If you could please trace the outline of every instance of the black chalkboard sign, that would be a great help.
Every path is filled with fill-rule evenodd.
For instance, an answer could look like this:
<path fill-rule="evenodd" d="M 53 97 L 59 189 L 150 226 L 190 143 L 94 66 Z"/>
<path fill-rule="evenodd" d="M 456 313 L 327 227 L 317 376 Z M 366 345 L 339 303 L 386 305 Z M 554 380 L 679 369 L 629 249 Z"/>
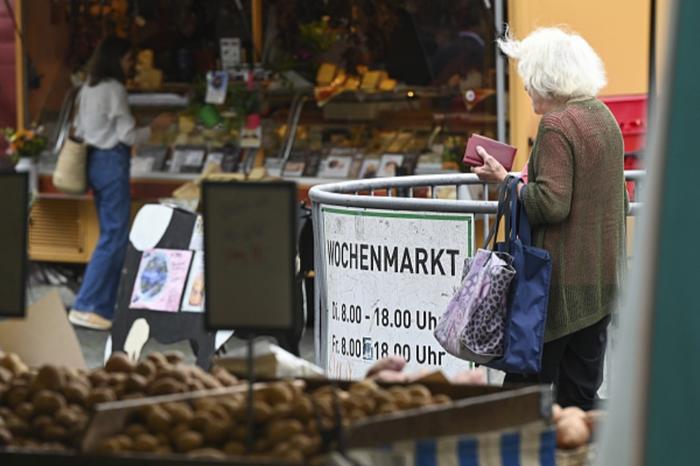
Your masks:
<path fill-rule="evenodd" d="M 203 187 L 205 290 L 205 322 L 209 329 L 244 330 L 260 333 L 292 329 L 294 325 L 299 290 L 295 274 L 296 253 L 297 193 L 296 184 L 289 182 L 258 182 L 234 183 L 204 182 Z"/>
<path fill-rule="evenodd" d="M 28 178 L 26 173 L 0 173 L 0 211 L 2 215 L 0 226 L 0 317 L 23 317 L 25 313 L 25 295 L 27 275 L 27 241 L 28 209 L 29 204 L 28 193 Z"/>

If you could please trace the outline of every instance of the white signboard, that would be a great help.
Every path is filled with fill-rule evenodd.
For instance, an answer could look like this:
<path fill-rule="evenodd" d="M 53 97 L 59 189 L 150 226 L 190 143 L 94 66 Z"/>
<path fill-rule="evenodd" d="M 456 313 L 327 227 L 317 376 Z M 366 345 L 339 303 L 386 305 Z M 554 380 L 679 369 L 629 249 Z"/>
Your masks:
<path fill-rule="evenodd" d="M 327 325 L 322 342 L 326 350 L 324 363 L 330 377 L 345 379 L 360 379 L 377 359 L 395 354 L 403 356 L 408 362 L 407 370 L 438 368 L 449 374 L 470 368 L 470 363 L 446 354 L 432 335 L 437 322 L 460 283 L 464 259 L 472 255 L 474 246 L 474 218 L 472 214 L 404 212 L 336 207 L 323 207 L 324 253 L 326 288 L 326 301 L 323 310 Z"/>

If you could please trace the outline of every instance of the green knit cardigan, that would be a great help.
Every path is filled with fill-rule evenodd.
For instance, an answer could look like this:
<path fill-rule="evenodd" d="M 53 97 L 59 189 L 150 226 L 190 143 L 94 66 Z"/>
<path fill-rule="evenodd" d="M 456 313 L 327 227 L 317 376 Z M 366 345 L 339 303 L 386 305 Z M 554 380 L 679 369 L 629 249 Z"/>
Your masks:
<path fill-rule="evenodd" d="M 552 258 L 552 270 L 545 341 L 554 340 L 594 324 L 612 311 L 620 287 L 625 255 L 625 221 L 628 204 L 624 180 L 624 157 L 623 140 L 619 126 L 606 106 L 595 98 L 570 101 L 560 109 L 542 116 L 528 166 L 529 183 L 520 192 L 532 229 L 534 245 L 548 250 Z"/>

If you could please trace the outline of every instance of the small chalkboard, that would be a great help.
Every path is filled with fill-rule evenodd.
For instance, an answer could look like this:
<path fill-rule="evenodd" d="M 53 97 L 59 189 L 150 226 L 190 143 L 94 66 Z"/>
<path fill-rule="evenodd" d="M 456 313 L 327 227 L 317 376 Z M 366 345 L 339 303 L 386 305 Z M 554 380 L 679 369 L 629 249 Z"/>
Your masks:
<path fill-rule="evenodd" d="M 294 323 L 293 315 L 297 301 L 297 288 L 295 280 L 296 236 L 297 209 L 296 204 L 297 189 L 295 184 L 290 182 L 231 183 L 203 182 L 203 193 L 205 288 L 205 323 L 209 329 L 244 330 L 259 332 L 290 329 Z"/>
<path fill-rule="evenodd" d="M 28 208 L 29 204 L 28 193 L 28 178 L 26 173 L 0 173 L 0 210 L 2 217 L 0 224 L 0 257 L 0 317 L 25 317 L 25 297 L 27 274 L 27 248 Z"/>

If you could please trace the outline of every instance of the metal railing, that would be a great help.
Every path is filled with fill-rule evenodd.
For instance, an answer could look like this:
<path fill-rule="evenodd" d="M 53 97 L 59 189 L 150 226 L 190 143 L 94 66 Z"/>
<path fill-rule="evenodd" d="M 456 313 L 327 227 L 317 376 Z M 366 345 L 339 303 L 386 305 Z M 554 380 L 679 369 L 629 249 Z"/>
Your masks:
<path fill-rule="evenodd" d="M 321 303 L 325 302 L 326 296 L 324 249 L 324 227 L 322 222 L 321 207 L 330 205 L 335 206 L 404 211 L 412 211 L 458 213 L 470 213 L 482 215 L 484 234 L 488 235 L 489 225 L 489 217 L 497 212 L 497 202 L 489 200 L 489 184 L 482 181 L 474 174 L 446 174 L 411 176 L 355 180 L 314 186 L 309 192 L 309 197 L 312 202 L 316 280 L 315 291 L 315 350 L 317 364 L 323 366 L 327 349 L 322 344 L 322 339 L 326 332 L 327 320 L 321 316 Z M 625 170 L 625 180 L 634 182 L 637 187 L 643 179 L 646 172 L 642 170 Z M 483 186 L 480 200 L 467 199 L 464 189 L 472 185 Z M 456 199 L 439 199 L 437 196 L 439 187 L 454 187 L 456 191 Z M 641 209 L 641 203 L 631 201 L 628 215 L 637 215 Z M 417 194 L 422 197 L 413 197 Z"/>

